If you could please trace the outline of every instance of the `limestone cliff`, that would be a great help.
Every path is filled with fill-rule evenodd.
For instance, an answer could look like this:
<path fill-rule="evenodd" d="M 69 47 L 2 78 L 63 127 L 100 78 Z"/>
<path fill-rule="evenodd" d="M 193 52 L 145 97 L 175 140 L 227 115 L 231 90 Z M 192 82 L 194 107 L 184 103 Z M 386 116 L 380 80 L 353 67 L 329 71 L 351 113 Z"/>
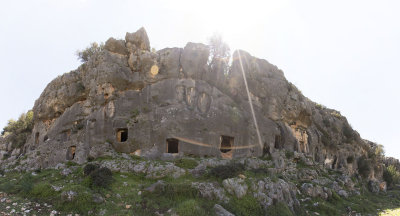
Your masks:
<path fill-rule="evenodd" d="M 127 33 L 124 40 L 109 39 L 105 44 L 104 51 L 97 53 L 88 61 L 75 70 L 58 77 L 49 83 L 34 105 L 34 128 L 21 153 L 26 155 L 30 160 L 29 167 L 50 167 L 69 160 L 82 164 L 91 158 L 103 156 L 115 151 L 135 154 L 151 158 L 164 157 L 178 157 L 182 154 L 231 158 L 271 155 L 282 149 L 304 153 L 327 168 L 337 169 L 350 174 L 357 172 L 357 160 L 363 156 L 367 158 L 370 147 L 338 112 L 324 107 L 309 100 L 292 84 L 286 80 L 282 71 L 265 60 L 254 57 L 242 50 L 235 51 L 229 71 L 225 73 L 222 64 L 209 65 L 210 48 L 206 45 L 197 43 L 189 43 L 183 48 L 167 48 L 151 53 L 148 35 L 143 28 L 134 33 Z M 246 77 L 261 139 L 261 147 L 253 119 L 246 90 L 242 69 Z M 369 178 L 381 178 L 382 174 L 378 164 L 369 174 Z"/>

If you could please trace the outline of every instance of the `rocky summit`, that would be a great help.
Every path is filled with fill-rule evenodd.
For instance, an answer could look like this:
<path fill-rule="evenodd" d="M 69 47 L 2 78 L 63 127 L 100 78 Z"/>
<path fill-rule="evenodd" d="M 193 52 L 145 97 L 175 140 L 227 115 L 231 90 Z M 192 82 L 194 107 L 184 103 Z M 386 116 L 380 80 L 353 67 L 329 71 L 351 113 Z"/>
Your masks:
<path fill-rule="evenodd" d="M 62 186 L 77 178 L 79 182 L 90 177 L 83 175 L 81 166 L 91 165 L 105 168 L 114 173 L 129 173 L 128 180 L 135 174 L 146 180 L 135 180 L 138 185 L 132 186 L 122 179 L 124 187 L 131 188 L 136 198 L 127 203 L 120 201 L 122 194 L 117 197 L 98 194 L 93 198 L 97 204 L 109 201 L 121 203 L 124 214 L 134 209 L 147 209 L 159 215 L 186 215 L 178 212 L 180 208 L 158 209 L 150 203 L 139 199 L 141 191 L 151 194 L 174 190 L 170 184 L 188 176 L 196 179 L 183 188 L 215 203 L 204 214 L 229 215 L 272 215 L 272 207 L 289 214 L 319 215 L 317 207 L 331 200 L 339 200 L 361 195 L 363 185 L 373 193 L 385 192 L 387 184 L 384 180 L 385 163 L 379 154 L 379 146 L 372 142 L 362 139 L 339 111 L 327 108 L 308 99 L 292 84 L 286 80 L 283 72 L 279 68 L 265 60 L 257 58 L 242 50 L 236 50 L 228 62 L 207 45 L 199 43 L 189 43 L 183 48 L 167 48 L 156 51 L 152 50 L 145 28 L 132 33 L 126 33 L 125 40 L 110 38 L 95 52 L 90 55 L 79 68 L 56 78 L 49 83 L 34 105 L 31 130 L 24 130 L 26 138 L 22 144 L 16 145 L 6 132 L 0 139 L 0 164 L 5 176 L 14 176 L 14 170 L 26 172 L 31 175 L 41 176 L 39 170 L 52 170 L 55 185 L 50 185 L 55 195 L 60 196 L 64 207 L 83 191 Z M 242 199 L 260 204 L 260 213 L 247 214 L 233 206 L 240 205 Z M 95 207 L 78 212 L 82 214 L 112 214 L 110 210 Z M 338 213 L 360 214 L 346 206 Z M 190 160 L 196 165 L 189 168 L 178 164 Z M 397 160 L 391 159 L 391 164 L 400 165 Z M 302 202 L 310 207 L 301 210 Z M 222 176 L 227 170 L 232 172 Z"/>

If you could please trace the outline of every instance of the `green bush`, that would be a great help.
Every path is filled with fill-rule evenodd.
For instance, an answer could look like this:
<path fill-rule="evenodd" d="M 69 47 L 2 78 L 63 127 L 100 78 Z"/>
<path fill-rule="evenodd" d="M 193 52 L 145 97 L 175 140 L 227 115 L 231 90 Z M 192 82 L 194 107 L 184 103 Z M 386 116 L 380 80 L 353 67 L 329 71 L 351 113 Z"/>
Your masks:
<path fill-rule="evenodd" d="M 233 197 L 227 205 L 225 206 L 227 210 L 233 213 L 234 215 L 239 216 L 251 216 L 264 215 L 264 212 L 262 207 L 259 203 L 253 196 L 248 194 L 243 197 L 239 199 L 240 198 Z"/>
<path fill-rule="evenodd" d="M 98 43 L 94 42 L 92 43 L 91 43 L 89 47 L 88 47 L 83 50 L 78 50 L 76 53 L 76 54 L 81 62 L 86 62 L 88 61 L 98 53 L 104 50 L 104 44 L 102 43 L 99 45 Z"/>
<path fill-rule="evenodd" d="M 289 159 L 294 157 L 294 152 L 292 151 L 286 151 L 285 154 L 286 158 Z"/>
<path fill-rule="evenodd" d="M 18 183 L 20 191 L 25 194 L 28 194 L 33 188 L 34 183 L 33 182 L 33 176 L 29 173 L 28 173 L 24 175 Z"/>
<path fill-rule="evenodd" d="M 35 198 L 48 200 L 49 199 L 56 197 L 58 194 L 55 190 L 54 191 L 49 183 L 42 182 L 33 186 L 32 190 L 31 190 L 29 195 Z"/>
<path fill-rule="evenodd" d="M 267 175 L 269 173 L 268 168 L 261 167 L 254 169 L 250 169 L 250 173 L 251 172 L 257 175 L 259 174 L 262 175 Z"/>
<path fill-rule="evenodd" d="M 265 215 L 274 216 L 293 216 L 293 214 L 289 208 L 286 204 L 282 202 L 279 202 L 275 204 L 268 207 L 266 211 L 268 213 Z"/>
<path fill-rule="evenodd" d="M 178 183 L 169 183 L 165 185 L 164 186 L 162 189 L 155 192 L 154 193 L 164 197 L 170 198 L 171 200 L 176 198 L 177 197 L 197 198 L 199 195 L 199 191 L 191 186 L 190 184 Z"/>
<path fill-rule="evenodd" d="M 15 194 L 18 193 L 18 189 L 15 183 L 13 183 L 9 181 L 6 182 L 2 184 L 0 184 L 0 191 L 3 192 L 11 194 Z"/>
<path fill-rule="evenodd" d="M 224 179 L 236 177 L 241 172 L 245 170 L 245 168 L 243 164 L 237 163 L 229 163 L 231 164 L 224 165 L 220 165 L 215 167 L 210 170 L 210 175 L 221 179 Z"/>
<path fill-rule="evenodd" d="M 181 168 L 189 169 L 193 169 L 194 168 L 198 165 L 197 161 L 196 161 L 192 159 L 182 158 L 175 161 L 175 165 Z"/>
<path fill-rule="evenodd" d="M 84 165 L 83 172 L 85 176 L 89 176 L 92 172 L 99 168 L 99 166 L 95 164 L 87 164 L 85 167 Z"/>
<path fill-rule="evenodd" d="M 176 214 L 177 212 L 179 216 L 193 216 L 191 215 L 202 216 L 202 215 L 206 216 L 208 215 L 206 211 L 201 207 L 197 201 L 193 199 L 189 199 L 189 200 L 184 201 L 178 205 L 176 209 Z"/>
<path fill-rule="evenodd" d="M 7 142 L 11 142 L 12 144 L 12 148 L 18 148 L 22 147 L 25 143 L 28 137 L 31 133 L 33 128 L 33 111 L 28 111 L 25 115 L 25 113 L 21 114 L 17 121 L 13 120 L 9 120 L 7 126 L 4 127 L 2 133 L 1 131 L 1 135 L 6 137 Z"/>
<path fill-rule="evenodd" d="M 390 165 L 384 169 L 383 176 L 384 180 L 386 181 L 388 186 L 392 186 L 391 185 L 400 183 L 400 172 L 398 171 L 397 170 L 395 166 L 391 165 Z"/>
<path fill-rule="evenodd" d="M 332 191 L 332 195 L 329 199 L 329 201 L 337 201 L 341 200 L 340 196 L 333 190 Z"/>
<path fill-rule="evenodd" d="M 112 174 L 111 170 L 107 168 L 103 167 L 95 170 L 92 173 L 91 171 L 90 177 L 92 185 L 93 186 L 101 188 L 107 188 L 112 182 L 113 181 Z"/>
<path fill-rule="evenodd" d="M 78 185 L 71 185 L 73 186 L 68 186 L 63 189 L 63 191 L 67 191 L 70 190 L 76 192 L 77 192 L 77 196 L 71 201 L 59 201 L 56 206 L 57 206 L 57 209 L 62 211 L 69 212 L 73 212 L 86 215 L 89 211 L 94 209 L 95 208 L 95 204 L 93 201 L 92 197 L 92 193 L 86 188 L 82 186 Z"/>

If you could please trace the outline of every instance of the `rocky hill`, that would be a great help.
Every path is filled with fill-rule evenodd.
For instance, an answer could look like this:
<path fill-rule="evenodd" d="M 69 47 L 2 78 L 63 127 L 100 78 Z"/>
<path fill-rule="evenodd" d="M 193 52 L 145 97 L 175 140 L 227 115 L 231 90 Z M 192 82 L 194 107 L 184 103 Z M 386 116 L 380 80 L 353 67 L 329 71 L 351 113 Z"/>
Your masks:
<path fill-rule="evenodd" d="M 182 178 L 187 175 L 201 179 L 190 183 L 190 188 L 194 188 L 206 199 L 211 197 L 223 206 L 229 208 L 239 215 L 245 215 L 231 207 L 230 200 L 240 200 L 244 196 L 260 204 L 261 213 L 280 203 L 291 213 L 306 214 L 314 210 L 299 211 L 302 200 L 322 199 L 324 203 L 332 199 L 346 199 L 350 196 L 359 196 L 365 182 L 365 187 L 376 193 L 386 190 L 386 183 L 383 178 L 385 169 L 382 156 L 377 145 L 361 138 L 338 111 L 327 108 L 308 99 L 292 84 L 286 80 L 282 71 L 265 60 L 257 58 L 242 50 L 238 50 L 233 53 L 231 64 L 219 56 L 207 44 L 189 43 L 183 48 L 167 48 L 152 52 L 146 32 L 143 28 L 134 33 L 127 33 L 124 40 L 108 39 L 103 47 L 90 55 L 79 68 L 56 78 L 47 86 L 33 107 L 32 127 L 21 131 L 28 137 L 19 145 L 11 138 L 13 133 L 6 133 L 0 138 L 1 168 L 11 175 L 13 170 L 29 171 L 45 169 L 61 168 L 61 174 L 66 169 L 63 164 L 74 163 L 75 167 L 66 172 L 74 172 L 81 165 L 98 161 L 97 165 L 110 168 L 114 172 L 125 172 L 143 175 L 145 179 Z M 238 172 L 214 182 L 204 179 L 220 165 L 233 170 L 239 167 Z M 196 166 L 191 169 L 183 169 L 173 163 L 189 156 L 196 158 Z M 168 187 L 168 183 L 164 182 L 152 187 Z M 103 161 L 103 157 L 111 157 L 113 162 Z M 143 190 L 142 186 L 133 190 Z"/>

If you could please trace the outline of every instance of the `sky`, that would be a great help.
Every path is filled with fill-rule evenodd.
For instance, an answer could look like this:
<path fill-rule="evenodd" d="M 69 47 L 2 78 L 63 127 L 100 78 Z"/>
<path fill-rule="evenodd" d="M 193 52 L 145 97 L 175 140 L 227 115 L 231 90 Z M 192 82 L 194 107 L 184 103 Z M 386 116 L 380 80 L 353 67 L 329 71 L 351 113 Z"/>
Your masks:
<path fill-rule="evenodd" d="M 115 0 L 111 1 L 99 0 L 0 0 L 0 128 L 4 127 L 9 119 L 17 119 L 21 113 L 32 109 L 34 103 L 49 82 L 58 76 L 75 69 L 81 64 L 75 54 L 77 50 L 86 48 L 91 42 L 104 42 L 110 37 L 123 39 L 126 32 L 134 32 L 141 27 L 145 27 L 150 39 L 151 46 L 157 49 L 168 47 L 184 47 L 187 42 L 197 42 L 206 43 L 210 36 L 216 33 L 220 34 L 233 50 L 242 49 L 259 58 L 265 59 L 283 70 L 287 79 L 298 87 L 304 95 L 316 102 L 340 111 L 348 120 L 353 127 L 364 138 L 384 145 L 387 156 L 400 157 L 400 117 L 398 113 L 400 102 L 400 0 L 338 0 L 334 1 L 316 0 L 264 0 L 260 1 L 248 0 L 244 1 L 228 0 L 172 0 L 168 1 L 158 0 Z"/>

